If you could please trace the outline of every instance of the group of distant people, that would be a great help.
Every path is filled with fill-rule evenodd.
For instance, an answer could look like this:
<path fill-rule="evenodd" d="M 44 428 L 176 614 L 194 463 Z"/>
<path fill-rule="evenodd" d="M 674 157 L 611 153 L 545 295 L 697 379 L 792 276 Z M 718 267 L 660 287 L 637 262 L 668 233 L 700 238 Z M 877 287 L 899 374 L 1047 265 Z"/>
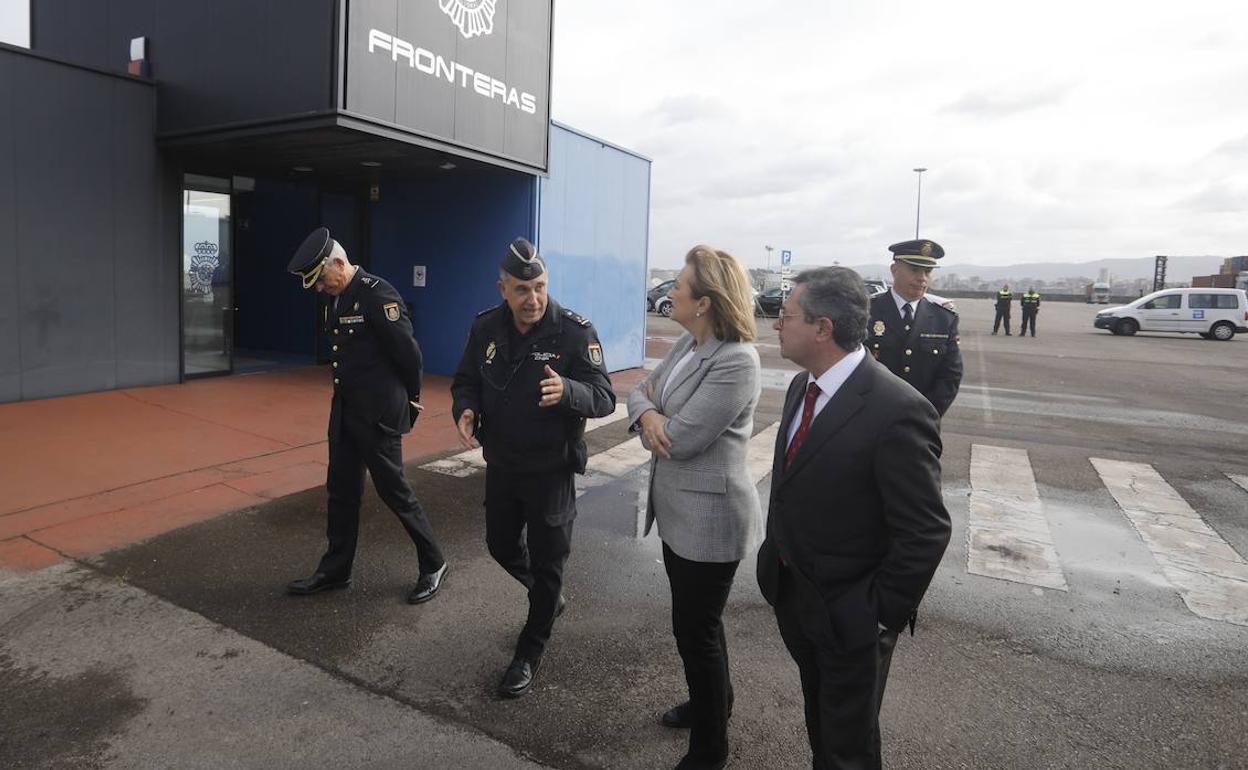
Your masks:
<path fill-rule="evenodd" d="M 800 675 L 814 768 L 880 768 L 879 709 L 899 632 L 914 625 L 917 609 L 947 546 L 951 529 L 940 486 L 940 418 L 958 393 L 962 370 L 956 315 L 923 297 L 943 249 L 930 240 L 893 244 L 893 288 L 871 302 L 860 276 L 845 267 L 818 268 L 799 274 L 775 321 L 782 356 L 803 368 L 788 387 L 773 457 L 767 520 L 745 464 L 761 387 L 752 294 L 746 270 L 734 256 L 706 245 L 691 248 L 671 291 L 672 317 L 685 331 L 665 358 L 627 397 L 630 428 L 651 453 L 646 530 L 657 527 L 671 592 L 672 633 L 683 664 L 688 697 L 660 716 L 663 725 L 690 730 L 687 752 L 677 768 L 721 768 L 729 756 L 728 724 L 734 702 L 722 616 L 739 563 L 757 548 L 757 580 Z M 506 697 L 520 697 L 531 688 L 554 625 L 566 603 L 561 586 L 577 509 L 573 476 L 586 468 L 585 420 L 612 414 L 617 400 L 606 372 L 604 351 L 590 322 L 547 296 L 547 266 L 532 244 L 520 237 L 509 246 L 499 266 L 500 304 L 477 315 L 452 385 L 453 418 L 463 445 L 482 448 L 486 466 L 485 535 L 490 555 L 528 591 L 529 613 L 498 689 Z M 296 595 L 349 586 L 365 469 L 418 548 L 419 576 L 408 601 L 427 602 L 441 590 L 449 565 L 403 472 L 400 440 L 420 412 L 420 355 L 406 307 L 390 283 L 355 266 L 323 228 L 313 233 L 292 259 L 289 270 L 334 299 L 325 319 L 332 338 L 333 396 L 329 426 L 328 549 L 315 573 L 287 586 Z"/>
<path fill-rule="evenodd" d="M 1019 296 L 1021 314 L 1020 337 L 1025 336 L 1029 328 L 1033 339 L 1036 333 L 1036 319 L 1040 308 L 1041 296 L 1034 288 L 1030 288 Z M 1014 296 L 1007 282 L 997 293 L 995 299 L 995 315 L 992 334 L 997 335 L 1002 325 L 1004 325 L 1005 336 L 1011 336 L 1011 307 Z"/>

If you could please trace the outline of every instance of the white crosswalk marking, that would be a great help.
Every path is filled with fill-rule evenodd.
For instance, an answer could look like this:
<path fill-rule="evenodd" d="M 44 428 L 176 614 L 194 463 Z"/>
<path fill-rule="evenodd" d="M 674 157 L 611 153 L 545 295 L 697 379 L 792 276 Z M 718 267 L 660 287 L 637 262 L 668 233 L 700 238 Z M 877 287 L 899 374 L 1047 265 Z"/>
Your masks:
<path fill-rule="evenodd" d="M 466 477 L 484 469 L 485 463 L 481 447 L 455 454 L 420 466 L 422 469 L 456 477 Z M 586 420 L 586 432 L 620 421 L 627 417 L 627 404 L 618 403 L 613 413 L 604 417 Z"/>
<path fill-rule="evenodd" d="M 1064 591 L 1068 589 L 1053 542 L 1051 532 L 1038 493 L 1027 452 L 1021 449 L 973 444 L 970 470 L 971 492 L 969 504 L 967 569 L 971 573 Z"/>
<path fill-rule="evenodd" d="M 651 453 L 642 444 L 640 437 L 634 437 L 605 451 L 594 454 L 588 460 L 586 470 L 587 474 L 604 475 L 614 477 L 621 477 L 649 461 Z"/>
<path fill-rule="evenodd" d="M 1242 475 L 1227 473 L 1228 478 L 1246 491 L 1248 491 L 1248 475 Z"/>
<path fill-rule="evenodd" d="M 1149 465 L 1091 457 L 1091 462 L 1109 490 L 1156 559 L 1166 577 L 1178 590 L 1184 602 L 1192 612 L 1203 617 L 1248 626 L 1248 563 L 1205 522 L 1178 493 Z"/>

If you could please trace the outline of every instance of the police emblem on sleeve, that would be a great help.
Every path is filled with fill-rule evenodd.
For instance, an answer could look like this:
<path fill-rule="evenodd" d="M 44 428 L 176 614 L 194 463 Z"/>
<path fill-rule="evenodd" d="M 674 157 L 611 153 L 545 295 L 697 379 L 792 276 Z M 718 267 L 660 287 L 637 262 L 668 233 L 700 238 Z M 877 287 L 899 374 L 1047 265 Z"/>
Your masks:
<path fill-rule="evenodd" d="M 400 317 L 400 311 L 397 303 L 388 303 L 382 306 L 385 316 L 389 321 L 394 322 L 398 321 Z"/>
<path fill-rule="evenodd" d="M 873 326 L 873 332 L 875 336 L 883 336 L 885 332 L 885 324 L 880 320 L 876 320 Z"/>
<path fill-rule="evenodd" d="M 592 363 L 596 365 L 601 365 L 603 362 L 603 355 L 600 343 L 596 342 L 591 342 L 588 346 L 588 354 Z"/>
<path fill-rule="evenodd" d="M 497 0 L 439 0 L 439 5 L 441 9 L 453 22 L 466 40 L 479 35 L 488 35 L 492 33 Z"/>

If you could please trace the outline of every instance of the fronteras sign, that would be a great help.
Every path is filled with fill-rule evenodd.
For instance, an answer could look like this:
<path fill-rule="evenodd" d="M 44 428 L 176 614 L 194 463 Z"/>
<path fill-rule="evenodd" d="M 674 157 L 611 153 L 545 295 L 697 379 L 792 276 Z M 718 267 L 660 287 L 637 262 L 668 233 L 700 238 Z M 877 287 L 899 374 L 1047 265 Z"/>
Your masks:
<path fill-rule="evenodd" d="M 549 122 L 550 46 L 552 0 L 348 0 L 347 48 L 344 105 L 347 112 L 389 124 L 419 135 L 545 171 Z"/>

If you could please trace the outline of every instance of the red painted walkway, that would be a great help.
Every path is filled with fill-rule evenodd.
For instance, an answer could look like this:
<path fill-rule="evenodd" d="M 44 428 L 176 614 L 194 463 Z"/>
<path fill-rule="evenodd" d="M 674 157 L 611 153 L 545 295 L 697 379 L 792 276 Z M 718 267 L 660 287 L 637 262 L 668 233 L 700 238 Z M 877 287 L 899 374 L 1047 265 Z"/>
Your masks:
<path fill-rule="evenodd" d="M 0 405 L 0 569 L 26 571 L 111 550 L 182 526 L 324 484 L 327 459 L 326 428 L 330 395 L 329 378 L 323 366 L 201 380 L 184 384 L 131 389 Z M 424 414 L 403 443 L 407 462 L 459 447 L 450 415 L 449 378 L 426 376 L 423 392 Z M 618 390 L 627 390 L 644 372 L 630 369 L 612 376 Z"/>

